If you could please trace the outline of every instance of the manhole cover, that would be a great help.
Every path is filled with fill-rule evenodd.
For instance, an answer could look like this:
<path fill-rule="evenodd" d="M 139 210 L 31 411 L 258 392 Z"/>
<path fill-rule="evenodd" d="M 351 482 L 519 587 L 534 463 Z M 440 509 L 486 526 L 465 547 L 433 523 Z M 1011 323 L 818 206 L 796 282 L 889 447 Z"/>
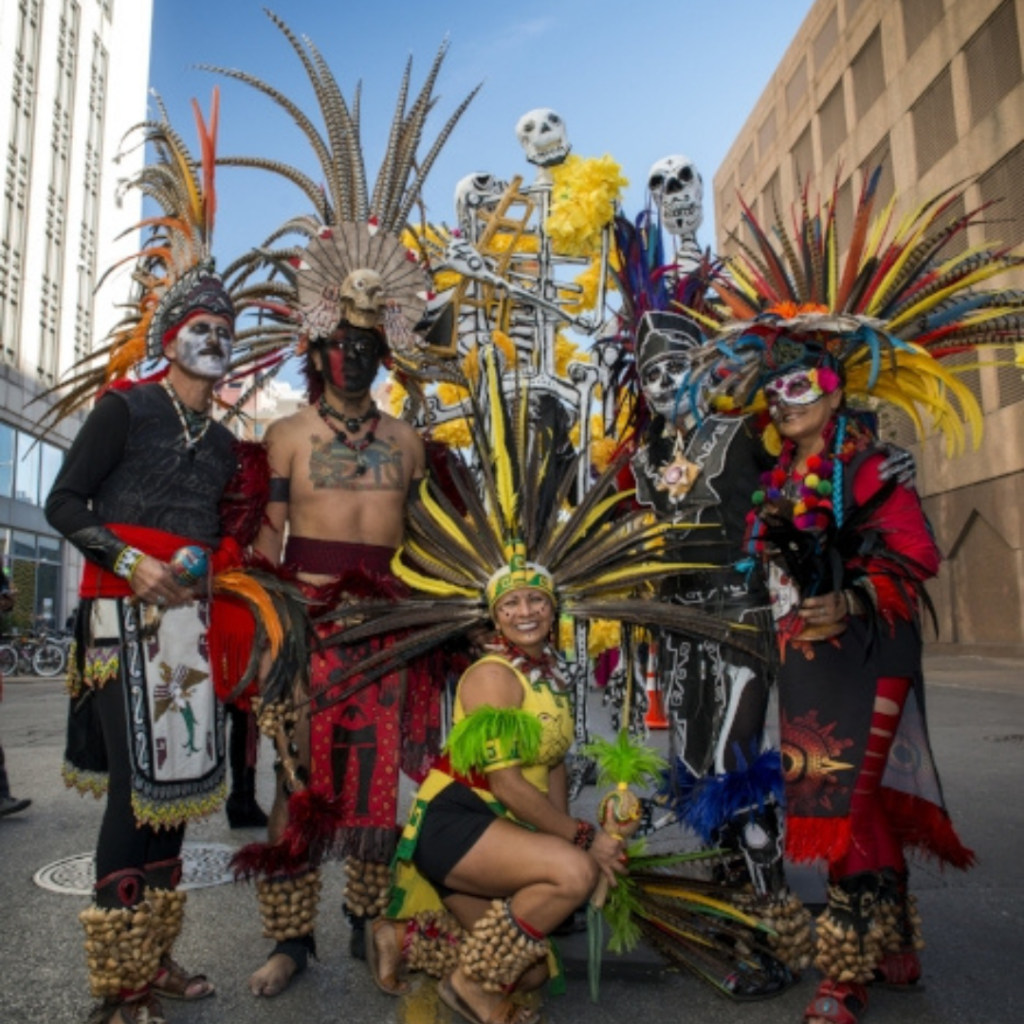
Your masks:
<path fill-rule="evenodd" d="M 183 870 L 182 889 L 193 889 L 216 886 L 233 881 L 233 875 L 228 866 L 231 856 L 236 852 L 236 848 L 225 844 L 185 842 L 182 850 Z M 42 888 L 58 893 L 83 896 L 92 895 L 95 878 L 93 853 L 87 853 L 68 857 L 45 866 L 38 870 L 34 876 L 35 883 Z"/>

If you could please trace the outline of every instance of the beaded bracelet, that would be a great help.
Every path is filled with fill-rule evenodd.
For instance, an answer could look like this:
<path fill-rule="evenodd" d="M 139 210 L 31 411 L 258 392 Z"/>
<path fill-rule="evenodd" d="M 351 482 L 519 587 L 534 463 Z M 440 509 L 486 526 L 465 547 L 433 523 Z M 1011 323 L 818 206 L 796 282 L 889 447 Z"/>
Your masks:
<path fill-rule="evenodd" d="M 125 546 L 116 558 L 113 568 L 114 574 L 123 579 L 130 581 L 134 572 L 145 556 L 143 552 L 131 546 Z"/>
<path fill-rule="evenodd" d="M 596 836 L 596 826 L 588 822 L 581 819 L 577 819 L 577 823 L 576 832 L 572 843 L 585 851 L 590 849 Z"/>

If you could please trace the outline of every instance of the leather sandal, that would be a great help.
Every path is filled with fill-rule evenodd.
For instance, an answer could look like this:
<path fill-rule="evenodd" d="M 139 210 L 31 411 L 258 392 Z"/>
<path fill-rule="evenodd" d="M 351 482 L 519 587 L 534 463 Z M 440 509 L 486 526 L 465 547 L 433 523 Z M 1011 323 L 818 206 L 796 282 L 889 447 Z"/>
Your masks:
<path fill-rule="evenodd" d="M 400 979 L 399 974 L 401 963 L 401 950 L 394 936 L 394 925 L 390 919 L 378 918 L 371 923 L 370 934 L 366 943 L 366 960 L 373 980 L 379 990 L 388 995 L 399 996 L 408 993 L 411 987 L 409 983 Z M 397 964 L 385 974 L 378 950 L 378 935 L 383 935 L 386 929 L 392 933 L 387 939 L 393 946 L 393 951 Z"/>
<path fill-rule="evenodd" d="M 539 1012 L 514 1002 L 507 997 L 501 1001 L 487 1018 L 481 1017 L 473 1007 L 462 998 L 453 985 L 450 976 L 442 979 L 438 984 L 438 996 L 444 1004 L 471 1024 L 538 1024 L 540 1017 Z"/>
<path fill-rule="evenodd" d="M 164 998 L 188 1002 L 198 1001 L 213 996 L 216 990 L 205 974 L 190 974 L 167 953 L 160 960 L 160 967 L 151 987 L 156 994 Z"/>
<path fill-rule="evenodd" d="M 857 1024 L 857 1014 L 867 1009 L 868 995 L 864 985 L 850 982 L 839 982 L 826 978 L 820 983 L 814 998 L 803 1014 L 805 1022 L 816 1021 L 823 1021 L 829 1024 Z"/>

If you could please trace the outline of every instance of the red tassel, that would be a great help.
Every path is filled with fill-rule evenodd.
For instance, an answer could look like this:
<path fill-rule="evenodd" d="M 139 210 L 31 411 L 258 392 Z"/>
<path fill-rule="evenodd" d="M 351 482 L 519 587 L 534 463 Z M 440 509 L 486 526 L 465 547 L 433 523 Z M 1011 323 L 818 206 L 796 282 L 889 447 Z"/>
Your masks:
<path fill-rule="evenodd" d="M 881 794 L 886 813 L 895 837 L 905 847 L 913 848 L 923 855 L 933 857 L 942 864 L 947 864 L 959 870 L 966 870 L 976 863 L 976 853 L 963 845 L 954 828 L 948 814 L 943 808 L 920 797 L 883 787 Z"/>
<path fill-rule="evenodd" d="M 849 848 L 851 831 L 848 817 L 813 817 L 787 817 L 785 826 L 786 856 L 795 862 L 807 863 L 823 859 L 830 864 L 842 859 Z"/>

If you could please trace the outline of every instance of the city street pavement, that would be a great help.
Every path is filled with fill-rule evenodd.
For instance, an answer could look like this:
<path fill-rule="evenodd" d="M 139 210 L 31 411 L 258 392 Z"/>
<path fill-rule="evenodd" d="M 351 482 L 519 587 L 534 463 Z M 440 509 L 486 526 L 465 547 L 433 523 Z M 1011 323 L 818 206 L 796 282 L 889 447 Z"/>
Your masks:
<path fill-rule="evenodd" d="M 943 872 L 928 864 L 911 871 L 928 945 L 923 955 L 926 986 L 919 994 L 874 991 L 866 1020 L 876 1024 L 1013 1024 L 1024 1020 L 1024 995 L 1017 974 L 1024 949 L 1024 799 L 1024 661 L 943 656 L 926 661 L 932 739 L 950 807 L 963 840 L 977 851 L 978 865 L 971 873 Z M 0 1024 L 81 1024 L 90 1009 L 78 912 L 88 905 L 88 897 L 45 891 L 32 880 L 44 865 L 92 850 L 102 805 L 65 789 L 60 778 L 65 702 L 60 685 L 50 680 L 6 680 L 0 727 L 14 794 L 34 800 L 31 809 L 0 821 Z M 348 929 L 340 913 L 342 873 L 333 863 L 326 870 L 318 940 L 321 958 L 289 991 L 273 1000 L 258 1000 L 247 992 L 246 978 L 265 956 L 270 944 L 262 936 L 251 886 L 226 884 L 191 890 L 177 956 L 189 967 L 206 972 L 218 986 L 216 997 L 196 1004 L 164 1003 L 170 1024 L 277 1024 L 338 1024 L 397 1021 L 406 1024 L 448 1024 L 457 1019 L 437 998 L 434 984 L 419 979 L 411 996 L 392 999 L 375 989 L 363 964 L 348 959 Z M 569 974 L 568 994 L 548 1000 L 542 1018 L 552 1024 L 670 1021 L 674 1024 L 796 1024 L 813 992 L 813 974 L 783 996 L 766 1002 L 737 1005 L 720 997 L 690 975 L 666 969 L 656 955 L 643 949 L 621 958 L 606 953 L 600 1005 L 591 1004 L 587 993 L 584 937 L 575 935 L 563 946 Z M 260 838 L 256 831 L 231 831 L 222 813 L 188 831 L 190 842 L 237 845 Z M 818 872 L 806 869 L 793 875 L 794 885 L 809 902 L 821 899 L 822 883 Z M 272 782 L 271 757 L 264 756 L 260 767 L 260 799 L 266 806 Z M 597 794 L 588 787 L 576 813 L 592 813 Z M 687 843 L 681 832 L 658 839 Z"/>

